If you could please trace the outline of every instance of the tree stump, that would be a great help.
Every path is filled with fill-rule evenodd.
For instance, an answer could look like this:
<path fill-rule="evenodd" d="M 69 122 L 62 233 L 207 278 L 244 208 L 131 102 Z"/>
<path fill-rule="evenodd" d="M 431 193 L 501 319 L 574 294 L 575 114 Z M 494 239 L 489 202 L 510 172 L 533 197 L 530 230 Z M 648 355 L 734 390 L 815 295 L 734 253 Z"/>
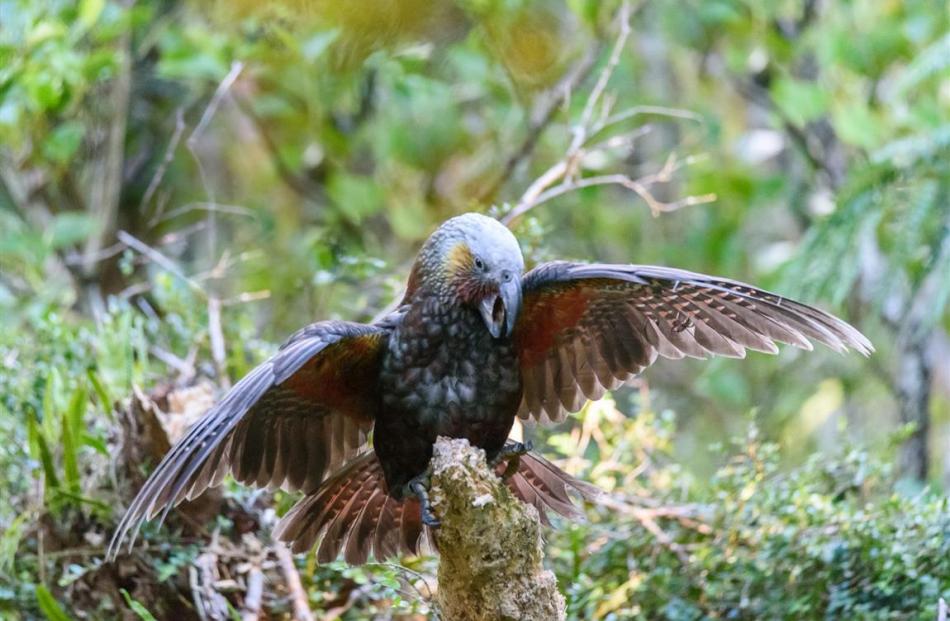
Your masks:
<path fill-rule="evenodd" d="M 438 576 L 438 601 L 445 621 L 555 621 L 565 619 L 565 603 L 552 572 L 543 568 L 541 527 L 536 509 L 521 502 L 489 468 L 483 450 L 471 447 L 465 439 L 442 438 L 436 442 L 432 463 L 431 497 L 435 512 L 441 522 L 438 534 L 440 561 Z"/>

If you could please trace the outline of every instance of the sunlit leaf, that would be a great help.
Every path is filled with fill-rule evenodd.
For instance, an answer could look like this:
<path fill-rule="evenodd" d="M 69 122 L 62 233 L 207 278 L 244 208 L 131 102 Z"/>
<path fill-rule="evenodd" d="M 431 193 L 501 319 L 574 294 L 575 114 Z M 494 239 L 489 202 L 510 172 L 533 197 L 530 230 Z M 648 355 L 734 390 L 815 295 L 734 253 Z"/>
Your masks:
<path fill-rule="evenodd" d="M 39 584 L 36 588 L 36 597 L 40 609 L 48 621 L 71 621 L 71 617 L 67 614 L 55 599 L 45 585 Z"/>
<path fill-rule="evenodd" d="M 789 78 L 779 78 L 774 84 L 771 91 L 776 104 L 791 121 L 797 125 L 803 125 L 808 122 L 819 118 L 826 112 L 829 98 L 828 93 L 815 83 Z"/>

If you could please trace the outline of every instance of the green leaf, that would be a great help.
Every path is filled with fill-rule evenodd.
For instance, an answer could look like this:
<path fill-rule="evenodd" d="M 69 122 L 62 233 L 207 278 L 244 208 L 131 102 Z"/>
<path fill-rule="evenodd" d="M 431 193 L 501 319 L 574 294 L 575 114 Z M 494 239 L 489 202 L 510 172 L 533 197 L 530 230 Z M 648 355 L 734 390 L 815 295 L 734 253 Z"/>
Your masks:
<path fill-rule="evenodd" d="M 342 172 L 333 176 L 328 183 L 327 192 L 329 196 L 343 215 L 350 221 L 357 225 L 366 217 L 375 214 L 382 208 L 385 198 L 382 188 L 370 177 L 354 175 Z"/>
<path fill-rule="evenodd" d="M 125 603 L 129 605 L 133 612 L 143 621 L 158 621 L 141 602 L 132 597 L 126 589 L 119 589 L 119 591 L 125 599 Z"/>
<path fill-rule="evenodd" d="M 100 405 L 109 418 L 114 420 L 113 407 L 113 401 L 98 374 L 91 368 L 87 370 L 86 376 L 92 386 Z"/>
<path fill-rule="evenodd" d="M 880 124 L 868 107 L 860 105 L 856 106 L 851 102 L 847 102 L 835 107 L 832 117 L 833 125 L 839 137 L 846 142 L 862 148 L 872 148 L 878 146 L 881 140 L 881 133 Z"/>
<path fill-rule="evenodd" d="M 80 384 L 74 392 L 67 407 L 66 414 L 68 417 L 70 428 L 74 436 L 84 427 L 84 419 L 88 398 L 88 393 L 84 385 Z"/>
<path fill-rule="evenodd" d="M 52 249 L 61 249 L 85 240 L 95 228 L 95 222 L 88 214 L 77 212 L 64 212 L 56 215 L 45 233 L 47 242 Z"/>
<path fill-rule="evenodd" d="M 59 405 L 56 398 L 62 385 L 61 377 L 58 369 L 54 367 L 50 371 L 47 377 L 42 400 L 42 419 L 38 420 L 45 440 L 52 440 L 55 436 L 56 429 L 55 425 L 58 420 Z"/>
<path fill-rule="evenodd" d="M 31 512 L 23 512 L 10 523 L 0 536 L 0 572 L 5 571 L 12 567 L 20 541 L 27 526 L 34 517 Z"/>
<path fill-rule="evenodd" d="M 28 436 L 31 449 L 31 453 L 34 457 L 39 459 L 44 471 L 45 481 L 45 485 L 48 492 L 55 490 L 60 487 L 59 480 L 56 473 L 51 453 L 46 440 L 34 416 L 27 416 Z"/>
<path fill-rule="evenodd" d="M 950 122 L 939 127 L 916 133 L 890 142 L 885 144 L 871 154 L 871 161 L 877 163 L 886 163 L 893 166 L 907 168 L 925 159 L 933 157 L 936 153 L 950 147 Z"/>
<path fill-rule="evenodd" d="M 104 440 L 101 438 L 85 432 L 82 436 L 82 443 L 87 446 L 91 447 L 95 451 L 101 455 L 108 457 L 110 453 Z"/>
<path fill-rule="evenodd" d="M 78 22 L 85 30 L 93 26 L 98 20 L 105 6 L 105 0 L 82 0 L 79 5 Z"/>
<path fill-rule="evenodd" d="M 45 585 L 37 585 L 36 590 L 36 595 L 38 604 L 45 617 L 50 621 L 71 621 L 71 617 L 67 614 L 55 599 Z"/>
<path fill-rule="evenodd" d="M 86 408 L 87 396 L 85 388 L 81 386 L 75 390 L 66 411 L 62 414 L 62 438 L 64 469 L 64 475 L 67 488 L 74 494 L 80 493 L 80 475 L 78 465 L 78 443 L 77 438 L 79 431 L 83 426 L 83 417 Z"/>
<path fill-rule="evenodd" d="M 323 55 L 332 43 L 337 39 L 339 32 L 337 29 L 327 31 L 319 32 L 303 42 L 300 49 L 302 56 L 309 62 L 313 62 Z"/>
<path fill-rule="evenodd" d="M 78 494 L 80 490 L 80 481 L 77 456 L 77 449 L 72 430 L 70 429 L 69 418 L 64 414 L 62 418 L 62 441 L 64 465 L 64 475 L 66 485 L 70 492 Z"/>
<path fill-rule="evenodd" d="M 950 69 L 950 31 L 942 37 L 928 46 L 917 55 L 895 82 L 894 88 L 896 93 L 903 95 L 931 77 L 945 77 Z"/>
<path fill-rule="evenodd" d="M 771 90 L 775 103 L 787 118 L 796 125 L 800 126 L 810 121 L 816 120 L 826 113 L 828 106 L 828 93 L 815 83 L 789 78 L 779 78 L 775 82 Z"/>

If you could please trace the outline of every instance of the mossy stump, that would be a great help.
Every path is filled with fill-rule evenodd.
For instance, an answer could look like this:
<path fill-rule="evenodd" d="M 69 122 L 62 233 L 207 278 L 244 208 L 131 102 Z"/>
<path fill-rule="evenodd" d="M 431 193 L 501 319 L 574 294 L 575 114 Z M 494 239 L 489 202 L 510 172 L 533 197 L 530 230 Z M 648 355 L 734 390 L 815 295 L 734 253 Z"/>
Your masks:
<path fill-rule="evenodd" d="M 438 574 L 438 601 L 444 621 L 556 621 L 565 619 L 565 604 L 553 573 L 544 569 L 541 529 L 536 509 L 519 501 L 487 466 L 484 452 L 462 439 L 438 438 L 432 461 L 432 503 L 441 524 L 438 534 L 441 559 Z"/>

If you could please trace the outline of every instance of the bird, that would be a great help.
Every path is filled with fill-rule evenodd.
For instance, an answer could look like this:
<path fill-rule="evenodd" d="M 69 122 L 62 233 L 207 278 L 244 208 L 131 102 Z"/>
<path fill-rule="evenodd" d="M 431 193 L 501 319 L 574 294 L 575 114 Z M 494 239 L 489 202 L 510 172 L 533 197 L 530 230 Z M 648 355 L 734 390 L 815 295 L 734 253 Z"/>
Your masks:
<path fill-rule="evenodd" d="M 351 565 L 437 547 L 439 522 L 428 500 L 428 466 L 437 437 L 463 438 L 484 451 L 490 464 L 505 472 L 505 483 L 519 499 L 537 508 L 544 524 L 550 513 L 577 518 L 576 498 L 594 498 L 598 489 L 567 474 L 523 443 L 508 440 L 516 418 L 553 423 L 635 378 L 658 358 L 744 357 L 748 350 L 776 354 L 778 342 L 811 351 L 813 340 L 839 352 L 853 350 L 867 356 L 874 350 L 869 340 L 851 325 L 822 310 L 741 282 L 667 267 L 558 261 L 543 263 L 526 272 L 519 241 L 507 227 L 489 216 L 469 212 L 447 220 L 425 240 L 411 268 L 404 296 L 394 309 L 375 322 L 321 321 L 298 330 L 267 360 L 248 373 L 172 447 L 139 490 L 116 529 L 107 553 L 113 560 L 127 541 L 130 550 L 143 522 L 166 514 L 181 501 L 195 498 L 229 474 L 242 484 L 299 491 L 304 495 L 278 522 L 273 535 L 299 553 L 317 547 L 317 561 L 327 562 L 341 556 Z"/>

